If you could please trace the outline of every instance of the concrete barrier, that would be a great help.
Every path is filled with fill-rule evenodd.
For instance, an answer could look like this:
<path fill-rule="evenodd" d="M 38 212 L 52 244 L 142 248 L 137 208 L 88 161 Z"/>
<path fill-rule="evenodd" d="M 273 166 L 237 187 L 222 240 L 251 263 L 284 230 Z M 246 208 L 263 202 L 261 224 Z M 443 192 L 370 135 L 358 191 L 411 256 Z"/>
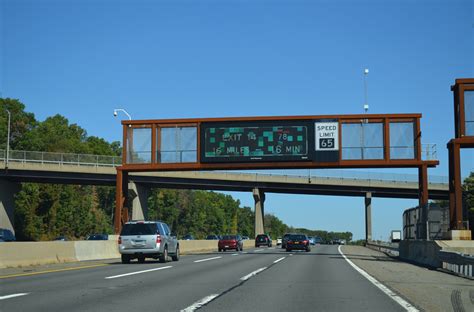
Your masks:
<path fill-rule="evenodd" d="M 443 250 L 444 251 L 457 252 L 467 254 L 474 254 L 474 241 L 449 241 L 445 240 L 441 241 L 411 240 L 402 240 L 399 244 L 399 257 L 402 259 L 420 264 L 426 265 L 437 268 L 441 268 L 442 266 L 439 255 L 439 251 Z"/>
<path fill-rule="evenodd" d="M 119 258 L 120 254 L 118 251 L 118 246 L 117 241 L 113 240 L 103 241 L 94 241 L 75 241 L 74 244 L 75 254 L 75 258 L 77 261 L 94 260 L 108 259 Z"/>
<path fill-rule="evenodd" d="M 13 267 L 18 267 L 36 265 L 76 261 L 74 242 L 59 242 L 10 242 L 0 243 L 0 268 Z"/>
<path fill-rule="evenodd" d="M 92 260 L 98 260 L 120 258 L 117 241 L 118 235 L 110 235 L 108 241 L 64 241 L 42 242 L 18 242 L 0 243 L 0 268 L 40 265 L 56 263 Z M 185 254 L 217 251 L 218 240 L 179 240 L 181 254 Z M 244 240 L 244 249 L 246 249 L 254 247 L 254 240 Z"/>

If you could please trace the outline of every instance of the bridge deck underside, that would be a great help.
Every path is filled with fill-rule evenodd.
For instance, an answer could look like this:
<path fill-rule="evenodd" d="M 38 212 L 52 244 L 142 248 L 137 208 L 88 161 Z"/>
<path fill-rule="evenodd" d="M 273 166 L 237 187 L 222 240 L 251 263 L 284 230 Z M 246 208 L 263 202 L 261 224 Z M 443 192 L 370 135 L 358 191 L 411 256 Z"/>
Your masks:
<path fill-rule="evenodd" d="M 392 198 L 404 198 L 417 199 L 419 195 L 418 187 L 401 187 L 395 183 L 390 187 L 387 186 L 371 185 L 368 179 L 367 185 L 350 185 L 339 183 L 330 184 L 317 181 L 310 183 L 290 183 L 259 181 L 235 181 L 229 180 L 167 177 L 145 176 L 129 175 L 130 181 L 143 184 L 153 188 L 193 189 L 223 191 L 231 191 L 252 192 L 253 188 L 258 188 L 265 192 L 270 193 L 346 196 L 365 196 L 366 192 L 371 192 L 373 197 Z M 102 185 L 116 186 L 116 174 L 110 174 L 78 173 L 68 172 L 29 171 L 21 170 L 8 170 L 8 172 L 2 171 L 0 174 L 0 178 L 16 182 L 52 183 L 61 184 Z M 437 189 L 429 189 L 429 199 L 448 199 L 449 195 L 448 189 Z"/>

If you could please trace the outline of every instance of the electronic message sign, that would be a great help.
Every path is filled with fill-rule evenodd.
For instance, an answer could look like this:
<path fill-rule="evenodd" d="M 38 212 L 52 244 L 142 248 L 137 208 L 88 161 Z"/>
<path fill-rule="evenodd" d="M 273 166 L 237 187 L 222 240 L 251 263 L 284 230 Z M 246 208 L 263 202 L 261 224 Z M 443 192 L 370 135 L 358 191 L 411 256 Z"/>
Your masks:
<path fill-rule="evenodd" d="M 309 144 L 313 139 L 313 132 L 311 123 L 304 121 L 291 122 L 285 121 L 273 121 L 256 123 L 248 122 L 224 123 L 201 123 L 201 162 L 247 162 L 270 161 L 287 161 L 308 160 L 310 152 Z"/>

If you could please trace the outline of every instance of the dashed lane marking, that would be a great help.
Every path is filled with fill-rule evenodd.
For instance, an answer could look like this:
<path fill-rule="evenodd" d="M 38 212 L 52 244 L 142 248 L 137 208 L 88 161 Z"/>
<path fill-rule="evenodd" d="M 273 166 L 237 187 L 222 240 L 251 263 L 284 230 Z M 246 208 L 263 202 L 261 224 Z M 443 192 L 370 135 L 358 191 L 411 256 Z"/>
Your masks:
<path fill-rule="evenodd" d="M 281 261 L 287 257 L 283 257 L 281 258 L 280 258 L 274 261 L 273 263 L 275 263 L 275 264 Z"/>
<path fill-rule="evenodd" d="M 217 256 L 219 257 L 215 257 L 198 260 L 195 260 L 194 263 L 198 263 L 208 261 L 222 258 L 222 256 Z"/>
<path fill-rule="evenodd" d="M 247 275 L 240 278 L 240 280 L 245 281 L 258 274 L 268 268 L 266 267 L 262 267 L 264 268 L 261 268 L 252 272 Z"/>
<path fill-rule="evenodd" d="M 4 296 L 0 296 L 0 300 L 4 300 L 17 297 L 28 295 L 30 293 L 19 293 L 17 294 L 13 294 Z"/>
<path fill-rule="evenodd" d="M 164 266 L 166 267 L 161 267 L 147 270 L 139 271 L 128 273 L 117 275 L 113 276 L 105 277 L 105 279 L 112 279 L 124 277 L 133 275 L 145 273 L 155 271 L 167 269 L 172 268 L 172 266 Z"/>
<path fill-rule="evenodd" d="M 200 308 L 213 300 L 220 295 L 216 294 L 213 294 L 208 296 L 207 296 L 198 301 L 194 303 L 190 306 L 180 311 L 183 312 L 192 312 Z"/>

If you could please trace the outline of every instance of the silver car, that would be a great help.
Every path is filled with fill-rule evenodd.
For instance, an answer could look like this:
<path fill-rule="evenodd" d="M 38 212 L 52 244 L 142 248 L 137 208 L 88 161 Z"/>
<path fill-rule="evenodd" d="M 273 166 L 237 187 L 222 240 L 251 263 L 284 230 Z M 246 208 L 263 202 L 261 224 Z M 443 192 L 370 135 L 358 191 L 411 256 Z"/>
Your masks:
<path fill-rule="evenodd" d="M 122 263 L 129 263 L 131 259 L 137 259 L 141 263 L 145 262 L 145 258 L 151 258 L 158 259 L 162 262 L 166 262 L 170 255 L 173 261 L 178 261 L 180 256 L 179 247 L 179 243 L 176 236 L 172 234 L 167 224 L 159 221 L 133 221 L 124 224 L 118 240 Z"/>

